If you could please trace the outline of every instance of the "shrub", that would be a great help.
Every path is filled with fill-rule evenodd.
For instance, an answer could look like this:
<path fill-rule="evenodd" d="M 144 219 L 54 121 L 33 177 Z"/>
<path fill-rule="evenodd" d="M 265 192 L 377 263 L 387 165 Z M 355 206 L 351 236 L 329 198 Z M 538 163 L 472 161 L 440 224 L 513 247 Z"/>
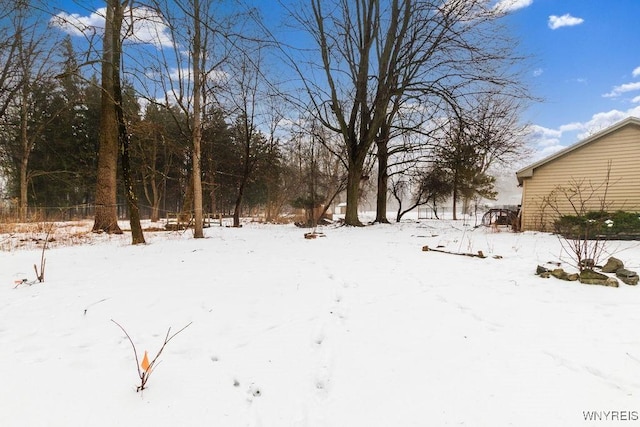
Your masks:
<path fill-rule="evenodd" d="M 604 237 L 610 239 L 636 237 L 640 236 L 640 213 L 619 211 L 612 214 L 604 211 L 590 211 L 582 215 L 565 215 L 560 217 L 555 223 L 555 232 L 566 238 L 572 238 L 595 239 Z"/>
<path fill-rule="evenodd" d="M 608 222 L 607 227 L 610 233 L 617 235 L 622 234 L 640 234 L 640 213 L 631 212 L 617 211 L 607 219 L 611 222 Z"/>

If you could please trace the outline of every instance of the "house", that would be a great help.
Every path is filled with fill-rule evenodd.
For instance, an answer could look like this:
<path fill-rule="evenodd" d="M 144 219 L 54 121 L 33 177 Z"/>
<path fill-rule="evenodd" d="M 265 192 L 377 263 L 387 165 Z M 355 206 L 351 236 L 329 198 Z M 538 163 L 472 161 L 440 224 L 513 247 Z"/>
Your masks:
<path fill-rule="evenodd" d="M 337 216 L 343 215 L 341 216 L 345 215 L 346 211 L 347 204 L 346 202 L 343 202 L 336 204 L 334 208 L 334 215 L 339 215 Z"/>
<path fill-rule="evenodd" d="M 516 172 L 518 182 L 522 189 L 521 222 L 521 230 L 535 230 L 552 231 L 554 220 L 560 215 L 573 215 L 602 210 L 613 212 L 619 210 L 630 212 L 640 212 L 640 118 L 629 117 L 571 146 Z"/>

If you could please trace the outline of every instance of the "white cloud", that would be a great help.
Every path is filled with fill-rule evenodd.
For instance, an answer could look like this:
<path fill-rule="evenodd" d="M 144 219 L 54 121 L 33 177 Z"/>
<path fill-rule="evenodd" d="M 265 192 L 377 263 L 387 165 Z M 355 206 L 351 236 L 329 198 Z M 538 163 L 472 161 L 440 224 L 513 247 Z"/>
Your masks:
<path fill-rule="evenodd" d="M 530 6 L 533 2 L 533 0 L 499 0 L 494 7 L 494 11 L 500 13 L 507 13 L 511 12 Z"/>
<path fill-rule="evenodd" d="M 133 27 L 133 34 L 128 39 L 129 42 L 133 42 L 145 44 L 151 44 L 158 47 L 167 47 L 172 46 L 169 28 L 158 13 L 150 8 L 142 6 L 125 11 L 125 23 L 123 26 L 123 33 L 125 33 Z M 54 16 L 50 21 L 51 25 L 73 36 L 90 36 L 94 34 L 103 32 L 106 8 L 100 8 L 86 17 L 79 14 L 69 14 L 65 12 L 61 12 Z M 131 16 L 134 18 L 132 23 Z"/>
<path fill-rule="evenodd" d="M 157 12 L 150 8 L 142 6 L 133 9 L 133 23 L 127 13 L 125 13 L 125 20 L 129 29 L 133 28 L 133 34 L 132 39 L 143 44 L 152 44 L 156 46 L 169 47 L 173 46 L 169 28 L 166 24 L 161 16 Z"/>
<path fill-rule="evenodd" d="M 633 77 L 637 77 L 640 76 L 640 66 L 634 69 L 632 73 Z"/>
<path fill-rule="evenodd" d="M 581 18 L 574 17 L 569 14 L 564 15 L 560 16 L 553 15 L 549 16 L 548 26 L 554 30 L 562 27 L 569 26 L 573 26 L 581 24 L 585 21 Z"/>
<path fill-rule="evenodd" d="M 584 139 L 600 131 L 629 116 L 629 114 L 618 110 L 612 110 L 607 112 L 602 112 L 594 114 L 590 120 L 584 124 L 584 132 L 577 135 L 579 139 Z"/>
<path fill-rule="evenodd" d="M 534 77 L 538 77 L 542 75 L 544 72 L 545 71 L 541 68 L 538 68 L 533 71 L 533 75 Z"/>
<path fill-rule="evenodd" d="M 633 98 L 631 102 L 634 103 L 640 103 L 640 96 L 637 96 Z"/>
<path fill-rule="evenodd" d="M 533 125 L 529 128 L 529 132 L 527 136 L 527 144 L 535 154 L 533 160 L 537 160 L 547 156 L 563 148 L 560 143 L 562 132 L 559 130 L 552 129 L 537 125 Z"/>
<path fill-rule="evenodd" d="M 559 129 L 561 133 L 578 131 L 584 129 L 584 124 L 583 124 L 579 122 L 572 122 L 572 123 L 561 125 Z"/>
<path fill-rule="evenodd" d="M 640 82 L 634 82 L 632 83 L 628 83 L 614 87 L 611 92 L 603 95 L 603 97 L 607 97 L 611 98 L 613 97 L 617 97 L 624 93 L 640 90 Z"/>
<path fill-rule="evenodd" d="M 586 138 L 598 132 L 611 126 L 620 121 L 632 116 L 635 117 L 640 117 L 640 106 L 636 106 L 625 111 L 616 110 L 612 110 L 605 112 L 600 112 L 593 115 L 588 121 L 581 123 L 576 122 L 569 125 L 560 126 L 563 131 L 576 130 L 581 132 L 577 134 L 578 141 L 579 140 Z"/>
<path fill-rule="evenodd" d="M 530 131 L 529 135 L 530 137 L 542 142 L 543 145 L 547 145 L 558 139 L 562 136 L 562 131 L 548 128 L 538 125 L 533 125 L 530 127 Z"/>
<path fill-rule="evenodd" d="M 103 31 L 105 18 L 106 8 L 101 8 L 87 16 L 82 16 L 76 13 L 72 14 L 61 12 L 51 18 L 50 23 L 54 26 L 71 35 L 76 36 L 80 36 Z"/>

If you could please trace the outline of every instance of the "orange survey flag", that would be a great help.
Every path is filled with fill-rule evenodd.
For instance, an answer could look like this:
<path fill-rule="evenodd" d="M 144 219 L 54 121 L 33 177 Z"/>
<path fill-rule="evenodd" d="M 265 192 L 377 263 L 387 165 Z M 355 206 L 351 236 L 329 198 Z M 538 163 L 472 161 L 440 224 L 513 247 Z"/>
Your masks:
<path fill-rule="evenodd" d="M 144 371 L 148 371 L 150 367 L 150 364 L 148 358 L 147 352 L 146 350 L 142 361 L 141 366 Z"/>

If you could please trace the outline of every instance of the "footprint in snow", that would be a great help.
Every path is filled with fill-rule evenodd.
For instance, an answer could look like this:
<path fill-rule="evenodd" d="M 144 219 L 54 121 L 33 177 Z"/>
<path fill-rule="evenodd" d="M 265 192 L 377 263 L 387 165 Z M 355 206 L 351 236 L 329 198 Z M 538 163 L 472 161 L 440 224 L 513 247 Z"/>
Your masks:
<path fill-rule="evenodd" d="M 247 400 L 250 404 L 256 398 L 258 398 L 262 396 L 262 390 L 256 385 L 252 383 L 248 388 L 246 392 L 247 396 Z"/>
<path fill-rule="evenodd" d="M 313 385 L 317 393 L 322 396 L 326 396 L 329 392 L 330 385 L 331 379 L 331 371 L 329 365 L 325 364 L 326 365 L 321 366 L 318 371 L 314 378 Z"/>
<path fill-rule="evenodd" d="M 342 294 L 338 293 L 337 292 L 334 298 L 334 301 L 337 303 L 341 303 L 343 299 L 343 298 Z"/>

